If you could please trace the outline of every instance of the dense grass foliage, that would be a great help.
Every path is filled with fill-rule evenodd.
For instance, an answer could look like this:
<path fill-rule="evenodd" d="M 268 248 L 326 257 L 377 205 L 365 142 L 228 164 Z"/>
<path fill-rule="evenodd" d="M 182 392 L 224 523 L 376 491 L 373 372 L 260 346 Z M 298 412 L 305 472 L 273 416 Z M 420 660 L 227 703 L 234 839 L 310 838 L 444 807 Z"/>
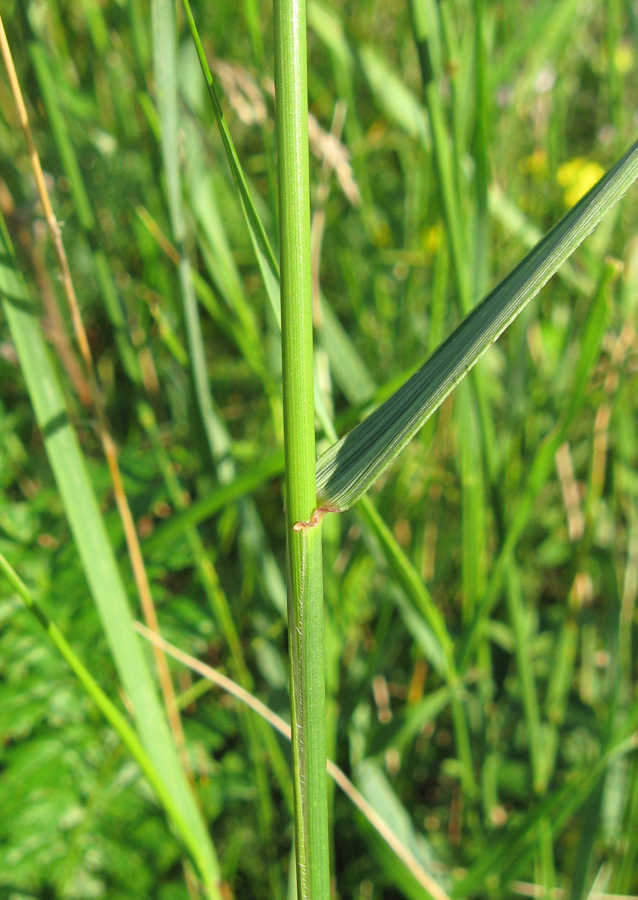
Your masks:
<path fill-rule="evenodd" d="M 566 896 L 638 893 L 638 714 L 635 607 L 638 590 L 638 207 L 635 187 L 474 369 L 358 506 L 323 519 L 328 751 L 424 870 L 452 897 Z M 274 284 L 266 278 L 263 247 L 252 241 L 182 10 L 177 10 L 178 147 L 167 148 L 164 63 L 144 0 L 4 0 L 0 7 L 65 246 L 162 633 L 171 642 L 229 675 L 289 721 L 280 333 Z M 638 14 L 634 3 L 557 0 L 310 3 L 308 32 L 317 438 L 319 452 L 386 397 L 626 149 L 638 132 Z M 184 900 L 199 895 L 196 873 L 147 780 L 8 582 L 0 580 L 0 898 Z M 291 899 L 292 783 L 289 746 L 261 720 L 180 665 L 170 663 L 185 734 L 188 770 L 221 867 L 223 897 Z M 80 543 L 37 425 L 6 317 L 0 316 L 0 549 L 110 698 L 129 716 L 135 704 L 113 645 Z M 0 81 L 0 207 L 46 337 L 133 614 L 141 618 L 136 581 L 100 440 L 100 413 L 76 345 L 11 95 L 4 77 Z M 278 237 L 271 8 L 197 0 L 192 8 L 265 237 L 276 250 Z M 370 900 L 431 897 L 344 794 L 330 787 L 334 896 Z"/>

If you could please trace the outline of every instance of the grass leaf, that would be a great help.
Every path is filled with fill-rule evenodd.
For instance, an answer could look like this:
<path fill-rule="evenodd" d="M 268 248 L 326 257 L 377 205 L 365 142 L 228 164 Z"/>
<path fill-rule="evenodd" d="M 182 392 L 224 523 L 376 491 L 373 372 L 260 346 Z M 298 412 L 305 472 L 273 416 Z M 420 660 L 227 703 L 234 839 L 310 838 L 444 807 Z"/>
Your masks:
<path fill-rule="evenodd" d="M 66 639 L 58 626 L 45 613 L 7 560 L 0 553 L 0 571 L 38 621 L 60 654 L 71 669 L 86 692 L 110 726 L 117 732 L 122 742 L 149 781 L 171 820 L 181 835 L 194 860 L 199 861 L 201 868 L 206 869 L 206 848 L 200 844 L 184 817 L 180 808 L 147 751 L 142 744 L 134 730 L 120 711 L 98 684 Z"/>
<path fill-rule="evenodd" d="M 317 464 L 318 507 L 342 512 L 355 504 L 400 453 L 429 417 L 527 304 L 541 289 L 608 211 L 620 198 L 638 176 L 638 144 L 634 144 L 616 164 L 585 196 L 537 245 L 502 282 L 473 309 L 416 373 L 390 398 L 372 414 L 322 455 Z"/>
<path fill-rule="evenodd" d="M 209 898 L 220 897 L 217 885 L 219 873 L 216 855 L 193 795 L 182 770 L 147 664 L 132 628 L 132 615 L 115 558 L 86 468 L 75 432 L 69 420 L 62 392 L 39 326 L 35 310 L 15 261 L 4 220 L 0 218 L 0 295 L 33 405 L 66 514 L 118 673 L 134 710 L 141 740 L 190 832 L 189 844 L 200 846 L 200 872 L 207 886 Z"/>

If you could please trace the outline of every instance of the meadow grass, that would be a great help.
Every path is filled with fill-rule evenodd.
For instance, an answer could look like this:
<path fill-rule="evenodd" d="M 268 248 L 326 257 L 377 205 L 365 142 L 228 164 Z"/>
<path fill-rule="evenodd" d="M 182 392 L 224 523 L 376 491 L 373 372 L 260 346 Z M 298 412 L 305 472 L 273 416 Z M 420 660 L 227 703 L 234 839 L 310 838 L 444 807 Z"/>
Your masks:
<path fill-rule="evenodd" d="M 274 5 L 276 25 L 253 3 L 175 7 L 170 1 L 68 4 L 30 1 L 1 10 L 94 360 L 94 375 L 76 355 L 54 251 L 45 234 L 11 95 L 2 81 L 2 266 L 0 555 L 6 576 L 1 609 L 3 822 L 0 826 L 0 890 L 15 897 L 348 897 L 590 896 L 637 893 L 638 780 L 634 646 L 637 561 L 636 310 L 638 247 L 635 191 L 607 213 L 634 176 L 635 151 L 579 206 L 574 206 L 636 139 L 636 14 L 616 0 L 592 8 L 570 1 L 505 4 L 466 0 L 337 6 L 308 3 L 310 165 L 305 153 L 304 27 L 285 2 Z M 172 734 L 153 683 L 156 662 L 132 629 L 138 595 L 149 598 L 164 637 L 224 672 L 277 713 L 300 734 L 293 755 L 265 721 L 171 664 L 177 700 L 163 689 Z M 362 805 L 326 785 L 323 747 L 354 784 Z M 125 526 L 114 458 L 141 542 L 141 565 Z M 536 299 L 531 298 L 606 211 L 602 224 Z M 351 509 L 305 528 L 319 505 Z M 451 394 L 459 379 L 516 315 L 516 321 Z M 298 877 L 290 863 L 293 831 L 297 833 Z M 292 640 L 287 660 L 286 581 Z M 553 238 L 538 241 L 572 207 Z M 105 464 L 104 434 L 118 446 Z M 275 116 L 273 71 L 283 112 Z M 315 502 L 315 437 L 320 498 Z"/>

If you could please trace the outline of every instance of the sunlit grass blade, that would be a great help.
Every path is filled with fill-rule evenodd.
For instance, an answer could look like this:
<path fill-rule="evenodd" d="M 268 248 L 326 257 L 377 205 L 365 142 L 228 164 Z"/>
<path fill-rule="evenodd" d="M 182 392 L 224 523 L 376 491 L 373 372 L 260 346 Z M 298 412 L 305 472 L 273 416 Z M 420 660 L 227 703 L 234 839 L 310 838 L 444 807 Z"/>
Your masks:
<path fill-rule="evenodd" d="M 373 47 L 363 47 L 360 53 L 360 61 L 373 93 L 386 114 L 400 125 L 411 137 L 420 142 L 425 149 L 431 150 L 431 131 L 418 98 L 405 84 L 388 63 Z"/>
<path fill-rule="evenodd" d="M 344 394 L 351 403 L 362 403 L 370 400 L 374 393 L 376 387 L 374 379 L 360 357 L 353 343 L 327 301 L 322 297 L 322 321 L 318 330 L 319 334 L 319 339 L 330 360 L 331 371 Z"/>
<path fill-rule="evenodd" d="M 192 840 L 200 846 L 201 873 L 210 898 L 219 898 L 217 858 L 194 797 L 183 773 L 147 665 L 138 642 L 132 632 L 132 615 L 114 555 L 75 433 L 69 421 L 63 395 L 40 329 L 35 310 L 20 272 L 16 267 L 12 248 L 3 219 L 0 219 L 0 295 L 30 396 L 67 517 L 119 676 L 134 710 L 142 742 L 192 833 Z"/>
<path fill-rule="evenodd" d="M 218 479 L 223 484 L 232 484 L 235 479 L 234 462 L 230 455 L 232 440 L 215 402 L 209 383 L 201 324 L 195 291 L 203 279 L 194 277 L 183 244 L 185 233 L 185 217 L 178 155 L 177 64 L 175 24 L 172 4 L 163 0 L 155 0 L 153 7 L 154 56 L 161 130 L 162 153 L 165 167 L 172 227 L 180 255 L 178 267 L 191 364 L 199 408 Z M 256 253 L 260 246 L 268 250 L 273 269 L 264 267 L 264 278 L 277 279 L 277 271 L 266 237 L 251 200 L 245 180 L 222 116 L 219 126 L 223 133 L 236 186 L 243 185 L 246 194 L 240 194 L 251 234 L 257 229 L 259 234 L 255 244 Z M 263 526 L 252 503 L 248 501 L 243 510 L 244 532 L 250 530 L 257 535 L 260 546 L 259 565 L 263 580 L 275 571 L 272 555 L 266 544 Z M 254 327 L 249 310 L 241 297 L 240 310 L 244 327 L 243 331 L 249 341 Z M 234 284 L 235 299 L 241 296 L 241 288 L 237 286 L 236 272 L 229 273 L 227 261 L 226 280 Z M 271 591 L 274 600 L 284 593 L 274 582 Z M 272 298 L 278 309 L 279 289 L 277 283 Z M 262 372 L 266 379 L 265 387 L 268 392 L 266 367 L 260 359 Z M 245 358 L 256 357 L 242 341 L 242 347 L 249 351 Z M 212 79 L 208 89 L 215 95 Z M 215 214 L 212 209 L 201 216 Z M 221 113 L 221 107 L 215 107 L 216 111 Z"/>
<path fill-rule="evenodd" d="M 638 176 L 638 144 L 634 144 L 604 177 L 543 239 L 501 283 L 473 309 L 411 379 L 370 416 L 322 455 L 317 464 L 318 508 L 340 511 L 349 508 L 365 493 L 460 381 L 526 305 L 540 290 Z"/>
<path fill-rule="evenodd" d="M 69 666 L 86 692 L 110 726 L 116 731 L 125 747 L 145 775 L 174 825 L 185 845 L 202 872 L 207 869 L 206 848 L 200 844 L 154 763 L 133 729 L 116 706 L 104 692 L 68 642 L 55 622 L 50 619 L 35 600 L 26 586 L 4 556 L 0 553 L 0 571 L 23 601 L 25 605 L 38 621 L 53 644 Z"/>
<path fill-rule="evenodd" d="M 230 653 L 234 672 L 240 683 L 249 690 L 252 686 L 252 681 L 229 603 L 217 573 L 214 553 L 207 553 L 203 541 L 195 527 L 191 525 L 184 530 L 202 586 Z M 292 791 L 288 769 L 278 744 L 265 724 L 259 721 L 255 722 L 245 713 L 242 717 L 242 724 L 254 769 L 259 809 L 259 823 L 264 845 L 268 848 L 268 839 L 273 827 L 273 804 L 263 751 L 265 747 L 275 773 L 279 779 L 284 796 Z M 147 405 L 139 410 L 140 419 L 152 440 L 172 503 L 180 510 L 185 506 L 182 490 L 174 470 L 161 442 L 152 409 Z M 272 894 L 275 898 L 279 892 L 278 867 L 272 857 L 269 861 L 269 873 Z"/>
<path fill-rule="evenodd" d="M 362 794 L 374 808 L 378 809 L 383 819 L 397 836 L 403 846 L 414 858 L 423 860 L 425 867 L 444 871 L 441 863 L 428 840 L 415 828 L 402 803 L 392 786 L 380 763 L 371 759 L 367 759 L 357 766 L 356 779 Z M 394 883 L 403 896 L 412 900 L 443 900 L 448 897 L 444 889 L 430 877 L 426 883 L 411 867 L 409 873 L 418 883 L 411 884 L 402 867 L 397 866 L 395 859 L 380 841 L 374 839 L 373 844 L 375 856 L 386 877 Z"/>
<path fill-rule="evenodd" d="M 460 204 L 466 182 L 461 163 L 464 139 L 460 133 L 474 127 L 467 121 L 473 104 L 462 103 L 463 96 L 469 94 L 471 78 L 464 91 L 456 82 L 458 75 L 450 80 L 450 125 L 446 124 L 447 117 L 441 86 L 444 69 L 454 70 L 459 56 L 458 42 L 447 3 L 434 5 L 417 0 L 411 0 L 410 8 L 413 36 L 419 57 L 423 94 L 432 136 L 432 152 L 442 213 L 455 283 L 454 293 L 460 316 L 469 314 L 476 299 L 485 289 L 483 275 L 490 256 L 485 252 L 471 260 L 465 224 L 467 209 Z M 487 384 L 480 372 L 473 372 L 470 379 L 470 387 L 479 425 L 478 444 L 485 461 L 487 480 L 493 489 L 499 467 L 495 426 L 487 392 Z M 481 195 L 481 178 L 487 178 L 487 149 L 477 160 L 476 183 L 477 194 L 476 211 L 479 216 L 485 200 Z M 482 241 L 487 241 L 489 231 L 477 221 Z M 497 517 L 499 512 L 492 489 L 492 500 Z M 481 97 L 476 102 L 477 114 L 480 115 Z M 477 121 L 477 140 L 480 140 L 480 125 Z M 441 45 L 438 49 L 436 35 L 440 35 Z M 476 77 L 477 89 L 480 92 L 480 78 Z M 467 47 L 463 55 L 469 56 L 471 51 Z M 480 253 L 480 246 L 475 246 L 476 253 Z M 486 78 L 488 73 L 482 72 L 481 78 Z M 465 127 L 461 126 L 461 119 L 465 119 Z M 459 75 L 467 68 L 462 66 Z"/>

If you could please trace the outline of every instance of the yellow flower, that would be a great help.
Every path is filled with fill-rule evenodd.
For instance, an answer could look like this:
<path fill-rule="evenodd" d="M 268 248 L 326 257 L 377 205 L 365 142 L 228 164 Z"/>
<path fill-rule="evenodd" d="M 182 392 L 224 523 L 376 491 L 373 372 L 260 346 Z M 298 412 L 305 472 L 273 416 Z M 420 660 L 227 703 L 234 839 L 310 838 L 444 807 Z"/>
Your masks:
<path fill-rule="evenodd" d="M 558 183 L 565 189 L 564 200 L 567 208 L 571 208 L 589 191 L 604 174 L 604 170 L 599 163 L 580 157 L 574 157 L 559 167 L 557 174 Z"/>

